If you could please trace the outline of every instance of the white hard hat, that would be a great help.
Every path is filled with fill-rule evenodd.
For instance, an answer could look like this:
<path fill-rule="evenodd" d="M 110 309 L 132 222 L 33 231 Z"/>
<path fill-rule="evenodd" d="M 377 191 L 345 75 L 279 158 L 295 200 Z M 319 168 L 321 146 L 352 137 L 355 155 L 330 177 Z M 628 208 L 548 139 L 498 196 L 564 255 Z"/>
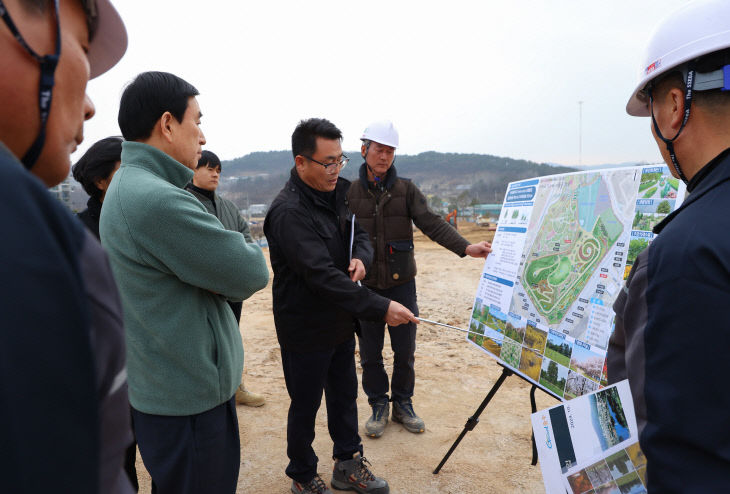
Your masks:
<path fill-rule="evenodd" d="M 385 120 L 374 122 L 367 126 L 362 135 L 361 140 L 368 140 L 376 142 L 380 144 L 397 148 L 399 144 L 399 136 L 398 132 L 391 121 Z"/>
<path fill-rule="evenodd" d="M 116 10 L 109 0 L 96 0 L 97 23 L 95 33 L 89 47 L 88 56 L 90 68 L 90 78 L 92 79 L 102 74 L 110 69 L 121 59 L 127 48 L 128 40 L 124 23 Z"/>
<path fill-rule="evenodd" d="M 730 47 L 730 0 L 698 0 L 685 5 L 671 14 L 659 24 L 649 41 L 639 72 L 638 83 L 626 106 L 627 114 L 635 116 L 650 116 L 646 100 L 640 94 L 649 81 L 693 59 Z"/>

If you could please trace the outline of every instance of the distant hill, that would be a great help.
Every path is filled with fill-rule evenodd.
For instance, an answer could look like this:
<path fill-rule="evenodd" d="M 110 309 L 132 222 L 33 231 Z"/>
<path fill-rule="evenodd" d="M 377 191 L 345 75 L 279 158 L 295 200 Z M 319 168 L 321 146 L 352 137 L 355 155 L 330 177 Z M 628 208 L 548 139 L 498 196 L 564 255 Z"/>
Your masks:
<path fill-rule="evenodd" d="M 410 178 L 427 194 L 435 196 L 434 204 L 444 202 L 460 207 L 473 203 L 483 203 L 502 202 L 505 189 L 509 182 L 532 177 L 578 171 L 574 168 L 481 154 L 440 153 L 431 151 L 413 155 L 397 155 L 395 165 L 400 176 Z M 219 190 L 243 209 L 248 204 L 270 203 L 288 178 L 293 162 L 291 151 L 253 152 L 242 157 L 222 162 L 224 179 Z M 345 151 L 352 161 L 342 172 L 343 177 L 352 180 L 356 178 L 362 161 L 359 151 Z"/>
<path fill-rule="evenodd" d="M 539 176 L 571 172 L 578 169 L 554 164 L 542 163 L 483 154 L 440 153 L 431 151 L 413 155 L 397 155 L 395 163 L 399 175 L 413 180 L 425 194 L 429 195 L 431 204 L 435 209 L 461 207 L 474 203 L 501 203 L 508 182 Z M 270 204 L 288 178 L 293 164 L 291 151 L 268 151 L 251 153 L 235 159 L 223 161 L 223 177 L 219 192 L 243 209 L 252 204 Z M 350 180 L 356 179 L 362 160 L 359 151 L 345 151 L 352 160 L 340 175 Z M 73 188 L 70 207 L 75 211 L 84 209 L 88 197 L 79 184 L 70 178 Z"/>

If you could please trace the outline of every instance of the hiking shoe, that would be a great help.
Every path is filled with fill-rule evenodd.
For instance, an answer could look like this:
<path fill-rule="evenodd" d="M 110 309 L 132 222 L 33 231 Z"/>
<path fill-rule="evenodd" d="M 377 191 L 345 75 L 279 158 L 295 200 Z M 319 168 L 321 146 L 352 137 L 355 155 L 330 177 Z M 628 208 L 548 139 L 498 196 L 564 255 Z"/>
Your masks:
<path fill-rule="evenodd" d="M 355 453 L 352 460 L 337 460 L 334 466 L 333 474 L 331 484 L 334 489 L 341 490 L 352 490 L 362 494 L 366 493 L 371 494 L 389 494 L 389 487 L 387 482 L 383 479 L 372 474 L 367 465 L 371 464 L 359 453 Z"/>
<path fill-rule="evenodd" d="M 252 407 L 259 407 L 265 404 L 265 399 L 263 395 L 255 393 L 248 391 L 241 383 L 235 392 L 236 403 Z"/>
<path fill-rule="evenodd" d="M 411 401 L 403 402 L 394 401 L 393 404 L 392 418 L 394 422 L 401 423 L 409 432 L 416 433 L 422 433 L 425 429 L 424 421 L 415 414 Z"/>
<path fill-rule="evenodd" d="M 375 403 L 372 407 L 372 414 L 365 425 L 366 435 L 373 438 L 381 437 L 388 422 L 389 411 L 389 403 L 386 401 L 381 403 Z"/>
<path fill-rule="evenodd" d="M 300 483 L 296 481 L 292 481 L 291 490 L 293 494 L 334 494 L 327 486 L 319 474 L 316 474 L 314 478 L 307 483 Z"/>

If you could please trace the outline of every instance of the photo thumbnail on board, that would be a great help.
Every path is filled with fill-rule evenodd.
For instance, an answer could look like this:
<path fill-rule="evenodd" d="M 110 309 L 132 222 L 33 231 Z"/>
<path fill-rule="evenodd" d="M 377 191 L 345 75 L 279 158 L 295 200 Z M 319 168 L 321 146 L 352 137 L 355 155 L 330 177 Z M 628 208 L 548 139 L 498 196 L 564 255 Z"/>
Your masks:
<path fill-rule="evenodd" d="M 646 460 L 638 445 L 638 429 L 628 380 L 616 384 L 532 414 L 531 419 L 545 487 L 547 494 L 571 492 L 583 494 L 598 492 L 640 493 L 645 492 L 646 470 Z"/>

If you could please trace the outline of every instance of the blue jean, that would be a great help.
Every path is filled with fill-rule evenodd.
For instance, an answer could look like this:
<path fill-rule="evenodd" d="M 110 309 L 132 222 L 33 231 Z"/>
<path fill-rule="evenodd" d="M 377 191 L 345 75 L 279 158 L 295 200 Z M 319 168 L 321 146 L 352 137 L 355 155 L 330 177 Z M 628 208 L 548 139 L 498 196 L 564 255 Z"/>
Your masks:
<path fill-rule="evenodd" d="M 287 431 L 287 454 L 290 461 L 285 472 L 290 478 L 303 483 L 309 482 L 317 473 L 317 465 L 318 459 L 312 447 L 315 434 L 315 421 L 324 390 L 327 412 L 329 433 L 333 443 L 333 458 L 344 460 L 351 459 L 354 453 L 362 451 L 361 439 L 358 433 L 357 404 L 357 380 L 354 357 L 355 342 L 354 337 L 330 350 L 303 353 L 281 350 L 283 369 L 287 388 L 291 401 L 288 414 Z"/>

